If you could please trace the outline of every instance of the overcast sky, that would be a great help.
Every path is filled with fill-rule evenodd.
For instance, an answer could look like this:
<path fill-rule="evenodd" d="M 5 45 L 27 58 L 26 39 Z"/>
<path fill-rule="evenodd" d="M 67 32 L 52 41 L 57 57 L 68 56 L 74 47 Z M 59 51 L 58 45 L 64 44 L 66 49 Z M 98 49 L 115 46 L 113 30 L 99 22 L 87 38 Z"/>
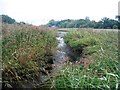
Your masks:
<path fill-rule="evenodd" d="M 104 17 L 109 17 L 107 18 L 115 19 L 115 16 L 118 15 L 118 1 L 120 0 L 0 0 L 0 14 L 5 14 L 13 18 L 17 21 L 24 21 L 24 22 L 36 25 L 45 24 L 50 20 L 52 19 L 56 20 L 71 19 L 83 19 L 87 16 L 90 17 L 90 20 L 95 20 L 97 21 Z"/>

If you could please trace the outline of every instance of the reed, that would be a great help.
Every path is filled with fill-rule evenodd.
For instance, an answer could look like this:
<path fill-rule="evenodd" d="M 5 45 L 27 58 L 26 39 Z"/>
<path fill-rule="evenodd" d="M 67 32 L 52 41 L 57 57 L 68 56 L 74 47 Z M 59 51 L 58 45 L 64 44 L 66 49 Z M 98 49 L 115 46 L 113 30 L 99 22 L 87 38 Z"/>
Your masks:
<path fill-rule="evenodd" d="M 55 36 L 55 31 L 45 27 L 39 27 L 31 25 L 19 25 L 15 24 L 11 25 L 7 24 L 3 24 L 2 33 L 3 33 L 2 44 L 2 55 L 3 71 L 2 73 L 4 86 L 11 86 L 15 84 L 19 84 L 17 83 L 20 82 L 22 83 L 26 81 L 33 81 L 37 78 L 38 78 L 40 74 L 42 69 L 45 67 L 48 62 L 49 59 L 53 59 L 51 57 L 57 45 L 56 37 Z"/>

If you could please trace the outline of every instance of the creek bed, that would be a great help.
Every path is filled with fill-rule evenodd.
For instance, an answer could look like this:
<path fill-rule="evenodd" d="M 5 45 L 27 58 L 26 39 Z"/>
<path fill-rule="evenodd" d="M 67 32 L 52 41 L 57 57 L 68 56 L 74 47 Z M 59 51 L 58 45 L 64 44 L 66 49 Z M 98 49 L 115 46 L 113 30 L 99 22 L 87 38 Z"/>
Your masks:
<path fill-rule="evenodd" d="M 53 65 L 53 67 L 51 69 L 47 70 L 44 68 L 42 69 L 44 69 L 39 76 L 40 77 L 36 79 L 38 80 L 31 81 L 31 83 L 26 83 L 25 83 L 21 86 L 27 88 L 31 88 L 35 86 L 32 85 L 32 82 L 36 81 L 34 82 L 36 83 L 35 87 L 39 87 L 38 88 L 43 86 L 41 85 L 45 85 L 46 82 L 51 80 L 49 79 L 53 77 L 58 73 L 56 72 L 60 69 L 58 68 L 61 68 L 64 64 L 65 63 L 70 60 L 74 60 L 72 61 L 76 60 L 76 57 L 77 59 L 79 55 L 76 54 L 78 53 L 73 52 L 72 48 L 69 47 L 64 41 L 64 36 L 69 32 L 63 31 L 58 31 L 57 34 L 56 38 L 58 42 L 57 49 L 54 53 L 52 57 L 53 57 L 52 61 L 53 63 L 48 65 L 51 65 L 49 66 Z"/>
<path fill-rule="evenodd" d="M 57 50 L 56 51 L 53 56 L 54 60 L 53 59 L 54 68 L 51 70 L 50 71 L 49 76 L 45 75 L 41 75 L 40 78 L 41 83 L 43 83 L 47 81 L 53 76 L 55 75 L 58 70 L 58 69 L 62 67 L 62 64 L 63 66 L 65 62 L 69 60 L 73 60 L 73 61 L 77 59 L 75 58 L 79 58 L 78 57 L 77 53 L 74 52 L 74 54 L 72 48 L 69 47 L 64 41 L 64 36 L 69 32 L 64 31 L 66 32 L 62 31 L 58 31 L 57 33 L 57 37 L 56 38 L 58 42 Z"/>

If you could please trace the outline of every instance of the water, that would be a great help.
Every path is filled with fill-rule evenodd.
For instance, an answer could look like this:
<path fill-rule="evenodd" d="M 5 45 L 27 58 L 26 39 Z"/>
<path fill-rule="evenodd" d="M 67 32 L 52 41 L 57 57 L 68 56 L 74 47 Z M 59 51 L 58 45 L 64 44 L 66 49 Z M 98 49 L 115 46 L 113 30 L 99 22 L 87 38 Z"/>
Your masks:
<path fill-rule="evenodd" d="M 75 58 L 76 56 L 75 52 L 74 54 L 71 48 L 64 42 L 64 36 L 68 33 L 63 31 L 58 31 L 56 39 L 58 40 L 58 44 L 57 49 L 53 56 L 54 60 L 53 62 L 54 64 L 54 68 L 51 70 L 50 71 L 49 75 L 46 75 L 42 74 L 44 75 L 41 74 L 38 80 L 39 85 L 40 84 L 44 84 L 45 82 L 50 80 L 50 78 L 54 76 L 57 72 L 64 64 L 65 63 L 67 63 L 65 62 L 71 59 L 74 60 L 74 56 Z"/>
<path fill-rule="evenodd" d="M 62 67 L 62 66 L 69 58 L 67 53 L 65 53 L 70 51 L 68 47 L 64 41 L 64 37 L 67 33 L 68 32 L 58 31 L 56 39 L 57 39 L 58 43 L 57 49 L 53 56 L 54 60 L 53 62 L 54 64 L 54 68 L 50 71 L 49 75 L 48 77 L 47 75 L 41 75 L 40 78 L 41 83 L 43 83 L 48 80 L 51 78 L 49 77 L 50 75 L 51 77 L 55 75 L 59 68 Z"/>
<path fill-rule="evenodd" d="M 58 48 L 54 55 L 54 61 L 53 61 L 55 65 L 55 68 L 51 71 L 52 75 L 54 75 L 58 69 L 62 67 L 66 61 L 70 60 L 74 60 L 73 61 L 77 59 L 78 55 L 77 53 L 73 52 L 72 48 L 69 47 L 64 41 L 64 36 L 69 32 L 59 31 L 58 30 L 58 34 L 56 38 L 58 40 L 58 44 L 57 48 Z"/>
<path fill-rule="evenodd" d="M 69 57 L 68 57 L 66 52 L 70 51 L 69 50 L 68 47 L 64 41 L 64 36 L 65 36 L 67 32 L 59 31 L 58 34 L 59 35 L 55 38 L 58 40 L 58 44 L 57 48 L 58 48 L 54 55 L 54 59 L 55 58 L 53 62 L 54 62 L 56 68 L 60 68 L 65 62 L 66 61 L 67 61 Z"/>

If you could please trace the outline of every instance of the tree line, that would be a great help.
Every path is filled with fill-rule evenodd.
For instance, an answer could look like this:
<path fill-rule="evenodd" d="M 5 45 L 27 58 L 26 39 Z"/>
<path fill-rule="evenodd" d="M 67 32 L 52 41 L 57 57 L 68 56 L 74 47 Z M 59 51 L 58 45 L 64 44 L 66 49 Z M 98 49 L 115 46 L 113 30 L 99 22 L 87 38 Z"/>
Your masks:
<path fill-rule="evenodd" d="M 75 20 L 69 19 L 58 21 L 53 20 L 53 19 L 48 22 L 47 26 L 51 27 L 66 28 L 93 28 L 108 29 L 117 29 L 118 27 L 118 22 L 119 21 L 115 20 L 105 17 L 101 19 L 101 20 L 97 22 L 93 20 L 92 21 L 88 18 L 90 17 L 86 17 L 85 19 L 79 19 Z"/>
<path fill-rule="evenodd" d="M 18 22 L 14 19 L 7 15 L 0 15 L 0 16 L 2 19 L 2 23 L 13 24 L 15 23 L 20 24 L 27 24 L 24 22 Z"/>
<path fill-rule="evenodd" d="M 67 19 L 59 21 L 57 21 L 53 20 L 53 19 L 48 22 L 45 26 L 51 27 L 66 28 L 92 28 L 107 29 L 118 29 L 116 28 L 120 29 L 120 16 L 117 16 L 115 17 L 119 19 L 117 20 L 112 19 L 105 17 L 103 18 L 97 22 L 94 20 L 90 20 L 89 17 L 87 17 L 84 19 L 79 19 L 75 20 L 71 19 Z M 2 22 L 5 23 L 11 24 L 15 23 L 20 24 L 27 24 L 24 22 L 18 22 L 20 23 L 16 22 L 16 20 L 12 18 L 7 15 L 0 15 L 1 18 L 2 16 Z"/>

